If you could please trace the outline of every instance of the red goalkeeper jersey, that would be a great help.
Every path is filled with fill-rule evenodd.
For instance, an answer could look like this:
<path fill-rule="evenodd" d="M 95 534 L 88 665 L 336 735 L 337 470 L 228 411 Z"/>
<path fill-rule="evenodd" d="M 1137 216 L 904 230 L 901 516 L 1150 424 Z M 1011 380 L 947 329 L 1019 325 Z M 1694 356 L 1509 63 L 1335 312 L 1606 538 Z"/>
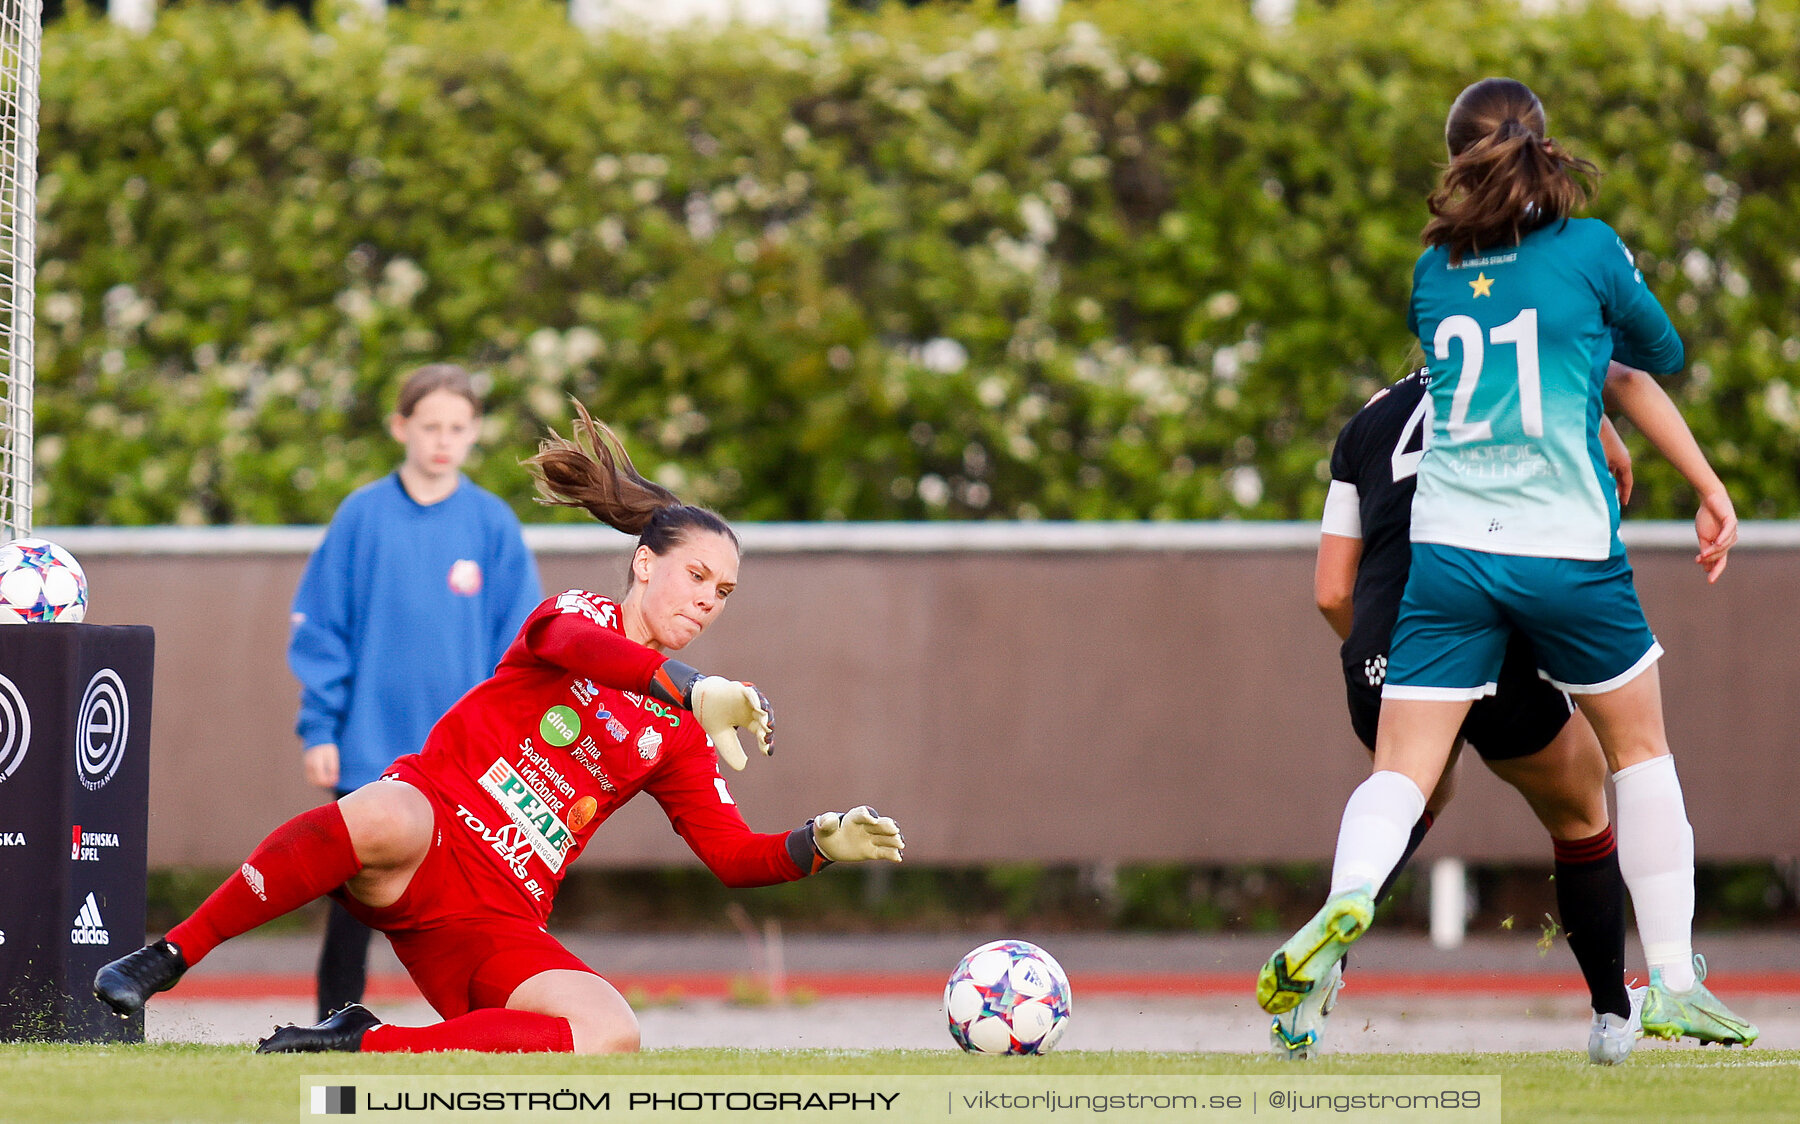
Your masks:
<path fill-rule="evenodd" d="M 530 914 L 547 919 L 557 887 L 571 864 L 606 818 L 642 790 L 659 801 L 677 833 L 721 880 L 731 886 L 767 885 L 803 877 L 786 848 L 787 833 L 754 833 L 743 820 L 718 770 L 714 748 L 691 712 L 664 704 L 644 693 L 666 657 L 623 636 L 617 604 L 595 593 L 572 589 L 545 601 L 529 616 L 492 677 L 467 692 L 432 729 L 421 752 L 396 761 L 423 776 L 459 823 L 439 825 L 447 843 L 485 849 L 504 876 L 493 881 L 513 887 Z"/>

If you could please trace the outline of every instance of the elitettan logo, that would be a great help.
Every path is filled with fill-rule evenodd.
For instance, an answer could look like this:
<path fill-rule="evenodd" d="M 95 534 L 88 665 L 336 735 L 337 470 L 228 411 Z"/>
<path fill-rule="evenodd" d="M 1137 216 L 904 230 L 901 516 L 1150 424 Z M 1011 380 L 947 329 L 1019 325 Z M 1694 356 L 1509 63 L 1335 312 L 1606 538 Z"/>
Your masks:
<path fill-rule="evenodd" d="M 4 675 L 0 675 L 0 783 L 11 777 L 25 759 L 31 737 L 31 718 L 23 697 L 16 685 Z"/>
<path fill-rule="evenodd" d="M 76 754 L 80 781 L 88 790 L 98 790 L 108 783 L 116 773 L 124 755 L 129 732 L 130 708 L 126 688 L 115 671 L 106 667 L 94 674 L 87 687 L 78 712 L 76 728 Z"/>

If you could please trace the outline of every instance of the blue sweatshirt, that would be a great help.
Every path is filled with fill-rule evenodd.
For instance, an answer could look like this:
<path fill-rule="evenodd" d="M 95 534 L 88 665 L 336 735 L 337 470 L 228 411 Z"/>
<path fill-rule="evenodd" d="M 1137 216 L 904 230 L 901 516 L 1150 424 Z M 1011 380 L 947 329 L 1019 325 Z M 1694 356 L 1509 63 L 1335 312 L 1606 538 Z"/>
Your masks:
<path fill-rule="evenodd" d="M 297 730 L 304 747 L 335 742 L 340 754 L 339 790 L 348 791 L 375 780 L 395 757 L 420 750 L 431 727 L 464 692 L 489 676 L 527 616 L 542 598 L 540 579 L 516 517 L 502 501 L 462 477 L 449 497 L 425 507 L 408 496 L 396 472 L 361 488 L 345 499 L 309 562 L 293 601 L 289 663 L 302 688 Z"/>

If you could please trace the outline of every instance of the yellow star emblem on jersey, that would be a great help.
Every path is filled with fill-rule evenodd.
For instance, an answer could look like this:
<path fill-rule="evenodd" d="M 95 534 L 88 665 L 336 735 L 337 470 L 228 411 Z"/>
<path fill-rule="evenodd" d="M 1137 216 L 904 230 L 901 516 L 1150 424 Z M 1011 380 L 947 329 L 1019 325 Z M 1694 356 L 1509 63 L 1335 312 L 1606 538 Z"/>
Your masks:
<path fill-rule="evenodd" d="M 1484 273 L 1478 273 L 1477 278 L 1469 282 L 1475 298 L 1491 296 L 1491 288 L 1494 283 L 1494 279 L 1486 278 Z"/>

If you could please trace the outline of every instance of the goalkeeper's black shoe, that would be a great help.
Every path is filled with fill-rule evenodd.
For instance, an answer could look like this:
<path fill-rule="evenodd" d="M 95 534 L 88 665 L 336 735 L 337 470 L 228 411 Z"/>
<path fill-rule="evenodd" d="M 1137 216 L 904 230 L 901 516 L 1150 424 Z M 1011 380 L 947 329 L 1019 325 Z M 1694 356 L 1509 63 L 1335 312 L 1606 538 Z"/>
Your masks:
<path fill-rule="evenodd" d="M 317 1024 L 310 1026 L 290 1025 L 279 1027 L 268 1037 L 259 1042 L 255 1053 L 261 1054 L 285 1052 L 359 1052 L 365 1032 L 382 1023 L 366 1006 L 352 1002 Z"/>
<path fill-rule="evenodd" d="M 189 967 L 179 947 L 164 939 L 150 944 L 124 957 L 106 964 L 97 972 L 94 982 L 94 996 L 120 1015 L 128 1017 L 140 1011 L 151 996 L 174 986 Z"/>

